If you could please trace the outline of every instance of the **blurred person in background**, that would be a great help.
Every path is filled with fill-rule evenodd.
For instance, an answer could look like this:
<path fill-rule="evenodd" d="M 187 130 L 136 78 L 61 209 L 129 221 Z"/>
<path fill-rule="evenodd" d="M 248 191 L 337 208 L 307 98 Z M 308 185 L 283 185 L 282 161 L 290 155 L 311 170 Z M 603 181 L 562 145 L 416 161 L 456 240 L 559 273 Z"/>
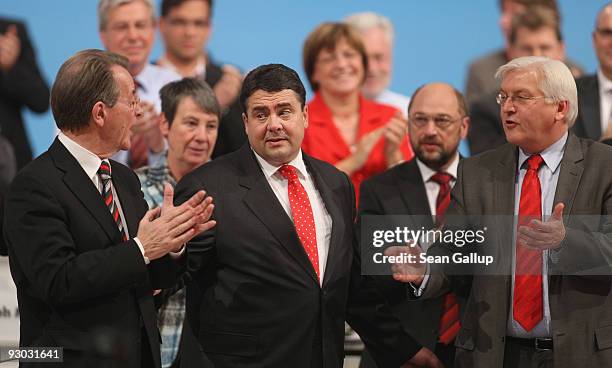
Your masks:
<path fill-rule="evenodd" d="M 362 92 L 366 98 L 374 100 L 377 102 L 393 106 L 406 115 L 410 99 L 409 97 L 392 91 L 388 89 L 391 82 L 393 62 L 394 29 L 392 24 L 388 18 L 382 15 L 372 12 L 363 12 L 350 15 L 343 20 L 347 23 L 359 31 L 368 57 L 368 66 L 366 80 L 362 88 Z"/>
<path fill-rule="evenodd" d="M 212 157 L 216 157 L 231 152 L 239 148 L 246 140 L 238 98 L 242 80 L 242 76 L 239 70 L 229 64 L 219 65 L 212 58 L 206 48 L 212 31 L 212 20 L 213 0 L 161 0 L 160 32 L 165 46 L 164 54 L 155 62 L 161 66 L 174 71 L 184 77 L 196 77 L 201 78 L 212 87 L 222 110 L 222 115 L 217 142 Z"/>
<path fill-rule="evenodd" d="M 42 113 L 49 109 L 49 89 L 37 65 L 35 53 L 24 24 L 16 20 L 0 17 L 0 134 L 6 137 L 8 141 L 13 147 L 19 170 L 32 160 L 33 155 L 21 113 L 22 108 L 26 107 L 35 112 Z"/>
<path fill-rule="evenodd" d="M 359 184 L 366 178 L 411 158 L 413 154 L 407 139 L 407 121 L 403 118 L 403 114 L 395 108 L 366 99 L 360 91 L 365 81 L 368 64 L 367 54 L 359 35 L 351 26 L 343 23 L 322 23 L 306 39 L 303 49 L 303 63 L 310 85 L 316 96 L 308 103 L 309 119 L 309 126 L 306 130 L 302 146 L 303 150 L 314 157 L 330 163 L 349 175 L 358 195 Z"/>
<path fill-rule="evenodd" d="M 162 105 L 161 130 L 168 143 L 168 150 L 154 166 L 143 167 L 136 172 L 140 181 L 145 200 L 151 209 L 162 206 L 165 183 L 168 183 L 174 187 L 183 176 L 209 161 L 216 141 L 221 110 L 212 90 L 203 80 L 192 78 L 188 78 L 170 83 L 160 89 Z M 162 340 L 161 349 L 161 357 L 162 367 L 207 367 L 211 364 L 200 351 L 199 344 L 185 318 L 185 285 L 181 282 L 175 287 L 161 291 L 161 307 L 158 313 L 158 323 Z"/>
<path fill-rule="evenodd" d="M 495 50 L 480 57 L 471 62 L 468 68 L 468 75 L 466 81 L 466 88 L 465 93 L 469 105 L 482 96 L 497 92 L 499 84 L 494 77 L 497 68 L 506 63 L 512 59 L 510 48 L 510 32 L 513 18 L 518 15 L 523 14 L 531 6 L 538 5 L 546 7 L 552 10 L 556 15 L 558 24 L 561 22 L 559 9 L 556 0 L 499 0 L 500 14 L 499 23 L 505 42 L 504 48 Z M 581 67 L 571 60 L 565 60 L 575 78 L 580 76 L 583 72 Z"/>
<path fill-rule="evenodd" d="M 573 131 L 577 136 L 597 140 L 601 140 L 606 143 L 611 142 L 612 136 L 612 99 L 612 4 L 608 3 L 597 14 L 595 25 L 592 35 L 593 46 L 598 60 L 598 68 L 596 73 L 579 78 L 576 82 L 578 90 L 579 104 L 579 111 Z"/>
<path fill-rule="evenodd" d="M 565 61 L 565 47 L 557 15 L 553 10 L 547 7 L 536 5 L 529 8 L 526 12 L 514 17 L 510 30 L 509 45 L 508 52 L 511 59 L 524 56 L 544 56 L 561 61 Z M 493 91 L 479 98 L 469 106 L 471 125 L 468 135 L 468 140 L 471 154 L 474 155 L 499 146 L 506 142 L 500 115 L 499 106 L 496 101 L 497 91 Z"/>
<path fill-rule="evenodd" d="M 161 107 L 159 92 L 162 86 L 171 81 L 182 79 L 179 74 L 149 63 L 149 58 L 154 41 L 156 25 L 157 25 L 154 6 L 152 0 L 100 0 L 98 7 L 98 14 L 99 36 L 105 48 L 110 51 L 127 57 L 129 61 L 128 70 L 135 80 L 143 112 L 132 128 L 132 143 L 129 151 L 121 151 L 113 158 L 135 169 L 147 165 L 151 165 L 157 162 L 163 154 L 166 144 L 161 132 L 159 123 Z"/>

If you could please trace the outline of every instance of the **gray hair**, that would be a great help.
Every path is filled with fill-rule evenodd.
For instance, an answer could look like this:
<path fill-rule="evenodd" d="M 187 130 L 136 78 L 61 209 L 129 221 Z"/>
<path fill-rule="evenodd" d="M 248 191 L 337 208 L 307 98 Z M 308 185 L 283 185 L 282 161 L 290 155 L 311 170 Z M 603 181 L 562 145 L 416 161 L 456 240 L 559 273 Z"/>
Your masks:
<path fill-rule="evenodd" d="M 206 113 L 215 114 L 221 120 L 221 109 L 217 99 L 213 91 L 209 85 L 201 79 L 191 78 L 184 78 L 184 79 L 168 83 L 161 88 L 159 92 L 161 103 L 161 108 L 170 126 L 171 126 L 180 103 L 184 98 L 191 97 L 196 104 Z"/>
<path fill-rule="evenodd" d="M 547 98 L 557 103 L 563 101 L 568 101 L 569 108 L 566 120 L 568 127 L 572 127 L 578 114 L 577 93 L 577 89 L 575 81 L 568 67 L 561 61 L 539 56 L 527 56 L 514 59 L 499 67 L 495 75 L 496 79 L 501 80 L 511 71 L 525 69 L 531 69 L 537 71 L 538 87 Z"/>
<path fill-rule="evenodd" d="M 155 7 L 152 0 L 100 0 L 98 6 L 98 21 L 99 31 L 104 31 L 108 23 L 108 17 L 110 12 L 115 8 L 123 5 L 128 4 L 139 1 L 144 3 L 149 9 L 151 13 L 151 18 L 154 23 L 156 19 Z"/>
<path fill-rule="evenodd" d="M 355 28 L 361 33 L 363 33 L 373 28 L 380 28 L 383 32 L 391 45 L 393 45 L 394 39 L 394 28 L 390 20 L 385 16 L 372 12 L 363 12 L 350 15 L 345 18 L 344 22 Z"/>

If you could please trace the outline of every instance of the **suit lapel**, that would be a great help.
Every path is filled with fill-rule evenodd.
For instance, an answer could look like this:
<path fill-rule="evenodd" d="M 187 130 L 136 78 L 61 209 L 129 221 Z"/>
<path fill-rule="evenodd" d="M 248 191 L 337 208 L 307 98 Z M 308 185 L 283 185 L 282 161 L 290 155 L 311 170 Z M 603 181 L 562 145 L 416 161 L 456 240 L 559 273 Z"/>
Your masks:
<path fill-rule="evenodd" d="M 108 236 L 110 240 L 116 239 L 119 234 L 117 226 L 114 222 L 110 213 L 97 189 L 76 160 L 62 144 L 56 138 L 49 150 L 49 152 L 58 169 L 64 172 L 63 180 L 67 187 L 72 191 L 75 196 L 91 214 Z"/>
<path fill-rule="evenodd" d="M 268 229 L 281 246 L 285 248 L 286 250 L 314 281 L 318 284 L 317 276 L 309 259 L 298 237 L 293 223 L 281 205 L 265 177 L 254 156 L 249 145 L 244 145 L 240 152 L 239 165 L 244 173 L 239 180 L 239 184 L 247 190 L 243 200 L 246 205 L 254 214 Z"/>
<path fill-rule="evenodd" d="M 326 266 L 324 274 L 323 285 L 329 280 L 332 274 L 335 269 L 334 265 L 337 260 L 336 256 L 340 250 L 337 248 L 343 246 L 342 242 L 343 230 L 346 226 L 342 212 L 338 205 L 333 191 L 319 171 L 315 169 L 311 158 L 303 153 L 304 161 L 317 189 L 332 220 L 332 226 L 328 253 Z"/>
<path fill-rule="evenodd" d="M 433 228 L 434 224 L 431 212 L 427 198 L 427 195 L 422 176 L 415 158 L 395 172 L 394 178 L 394 182 L 407 210 L 408 208 L 407 214 L 414 215 L 429 215 L 426 220 L 427 224 L 426 228 Z"/>
<path fill-rule="evenodd" d="M 583 171 L 583 153 L 581 149 L 579 139 L 574 135 L 570 133 L 566 145 L 564 153 L 560 166 L 560 171 L 553 206 L 560 202 L 565 203 L 564 214 L 570 214 L 574 200 Z"/>
<path fill-rule="evenodd" d="M 118 195 L 119 200 L 121 204 L 121 208 L 127 224 L 129 236 L 136 236 L 138 227 L 140 221 L 138 209 L 142 208 L 142 204 L 137 202 L 137 195 L 131 193 L 125 184 L 129 182 L 130 178 L 124 176 L 122 170 L 115 170 L 114 168 L 121 164 L 111 161 L 113 186 Z"/>
<path fill-rule="evenodd" d="M 515 184 L 517 169 L 518 153 L 518 149 L 515 145 L 506 144 L 499 149 L 499 159 L 493 174 L 493 180 L 494 186 L 491 200 L 492 206 L 492 213 L 496 218 L 496 228 L 500 229 L 497 235 L 497 242 L 496 257 L 503 262 L 502 268 L 507 270 L 509 276 L 512 265 L 512 250 L 514 246 L 512 242 L 514 230 L 514 220 Z M 508 275 L 506 282 L 509 282 L 510 278 Z"/>
<path fill-rule="evenodd" d="M 600 105 L 599 88 L 596 74 L 580 92 L 579 107 L 582 116 L 582 120 L 587 137 L 597 140 L 602 135 L 601 126 Z"/>

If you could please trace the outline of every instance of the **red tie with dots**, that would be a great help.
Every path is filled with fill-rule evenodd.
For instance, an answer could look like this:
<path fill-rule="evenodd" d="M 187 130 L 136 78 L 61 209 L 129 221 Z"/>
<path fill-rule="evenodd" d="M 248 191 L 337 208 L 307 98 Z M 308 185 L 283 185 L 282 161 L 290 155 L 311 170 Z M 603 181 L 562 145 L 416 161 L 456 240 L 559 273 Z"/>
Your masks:
<path fill-rule="evenodd" d="M 442 313 L 439 325 L 439 341 L 441 344 L 448 345 L 454 340 L 460 328 L 459 307 L 456 295 L 451 292 L 444 295 L 443 302 Z M 436 201 L 436 227 L 439 228 L 443 227 L 445 213 L 450 203 L 450 194 L 451 190 L 450 183 L 452 177 L 449 173 L 437 172 L 432 176 L 430 180 L 436 182 L 440 187 Z"/>
<path fill-rule="evenodd" d="M 288 193 L 291 210 L 296 231 L 301 242 L 315 271 L 318 279 L 320 279 L 319 270 L 319 262 L 316 235 L 316 231 L 313 213 L 308 196 L 298 177 L 297 170 L 294 166 L 288 165 L 283 165 L 278 171 L 282 176 L 288 180 Z"/>
<path fill-rule="evenodd" d="M 516 257 L 513 306 L 513 317 L 528 333 L 543 319 L 543 307 L 542 264 L 543 260 L 541 251 L 530 249 L 520 244 L 516 239 Z M 529 222 L 534 219 L 542 220 L 541 201 L 541 187 L 537 173 L 543 162 L 543 158 L 539 155 L 532 155 L 527 161 L 527 171 L 522 184 L 520 197 L 518 226 L 528 226 Z"/>

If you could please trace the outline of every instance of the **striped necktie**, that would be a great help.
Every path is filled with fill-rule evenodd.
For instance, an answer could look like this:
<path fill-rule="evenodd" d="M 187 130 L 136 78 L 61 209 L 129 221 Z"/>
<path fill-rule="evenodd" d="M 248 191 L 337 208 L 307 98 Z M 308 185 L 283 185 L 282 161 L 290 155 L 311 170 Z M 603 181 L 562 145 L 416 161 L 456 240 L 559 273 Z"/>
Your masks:
<path fill-rule="evenodd" d="M 122 241 L 128 241 L 127 236 L 124 230 L 118 207 L 117 206 L 114 199 L 112 189 L 111 170 L 110 163 L 103 160 L 98 171 L 98 174 L 102 184 L 102 192 L 101 194 L 105 203 L 111 214 L 122 236 Z"/>

